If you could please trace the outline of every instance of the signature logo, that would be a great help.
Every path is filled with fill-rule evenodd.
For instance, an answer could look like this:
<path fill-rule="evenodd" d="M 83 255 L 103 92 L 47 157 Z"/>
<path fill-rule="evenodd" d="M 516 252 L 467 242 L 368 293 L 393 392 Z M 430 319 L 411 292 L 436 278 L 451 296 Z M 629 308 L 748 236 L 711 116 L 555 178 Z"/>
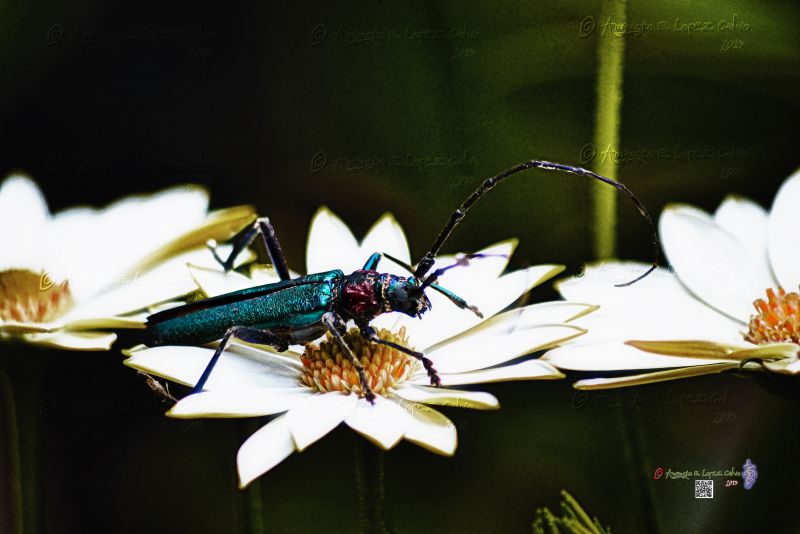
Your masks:
<path fill-rule="evenodd" d="M 756 482 L 758 477 L 757 466 L 751 462 L 752 461 L 748 458 L 743 466 L 742 477 L 744 481 L 744 488 L 747 490 L 751 489 Z"/>

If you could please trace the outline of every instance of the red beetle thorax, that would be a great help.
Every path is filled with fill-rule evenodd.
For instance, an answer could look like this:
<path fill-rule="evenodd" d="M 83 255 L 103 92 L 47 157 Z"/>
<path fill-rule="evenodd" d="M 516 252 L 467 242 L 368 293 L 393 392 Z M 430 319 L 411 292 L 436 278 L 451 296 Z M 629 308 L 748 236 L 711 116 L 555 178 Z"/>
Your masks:
<path fill-rule="evenodd" d="M 380 313 L 381 306 L 378 300 L 378 293 L 375 285 L 379 283 L 379 274 L 375 271 L 367 271 L 361 270 L 353 273 L 343 285 L 341 291 L 341 298 L 346 309 L 353 315 L 372 317 Z"/>

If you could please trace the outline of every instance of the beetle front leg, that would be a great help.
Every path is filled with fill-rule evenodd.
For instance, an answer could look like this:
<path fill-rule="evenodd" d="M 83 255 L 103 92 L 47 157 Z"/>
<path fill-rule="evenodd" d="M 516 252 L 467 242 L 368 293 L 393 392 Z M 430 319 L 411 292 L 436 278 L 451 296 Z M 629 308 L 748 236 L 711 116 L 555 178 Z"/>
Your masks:
<path fill-rule="evenodd" d="M 262 217 L 255 220 L 247 231 L 241 233 L 234 238 L 233 248 L 227 260 L 222 260 L 216 252 L 216 245 L 209 243 L 208 246 L 217 262 L 223 267 L 226 272 L 232 270 L 235 259 L 241 252 L 253 242 L 257 234 L 261 235 L 263 239 L 272 264 L 281 280 L 287 280 L 291 279 L 288 267 L 273 226 L 268 217 Z"/>
<path fill-rule="evenodd" d="M 364 396 L 373 405 L 375 401 L 375 395 L 368 383 L 363 366 L 347 344 L 344 338 L 343 334 L 346 330 L 346 324 L 340 316 L 334 312 L 327 312 L 322 317 L 322 324 L 326 327 L 355 368 L 358 374 Z"/>
<path fill-rule="evenodd" d="M 265 330 L 248 327 L 238 326 L 234 326 L 227 330 L 215 352 L 194 388 L 193 392 L 197 393 L 201 392 L 211 373 L 218 361 L 221 355 L 231 342 L 233 338 L 252 343 L 273 346 L 277 351 L 282 352 L 288 349 L 288 344 L 285 339 L 269 330 Z"/>
<path fill-rule="evenodd" d="M 425 357 L 423 353 L 415 351 L 401 345 L 379 338 L 374 328 L 368 325 L 361 325 L 360 329 L 362 336 L 372 342 L 389 346 L 395 349 L 411 356 L 421 361 L 430 379 L 432 385 L 437 386 L 441 386 L 441 380 L 431 360 Z"/>
<path fill-rule="evenodd" d="M 365 270 L 376 270 L 379 264 L 382 257 L 381 253 L 375 252 L 368 259 L 364 265 L 362 269 Z"/>

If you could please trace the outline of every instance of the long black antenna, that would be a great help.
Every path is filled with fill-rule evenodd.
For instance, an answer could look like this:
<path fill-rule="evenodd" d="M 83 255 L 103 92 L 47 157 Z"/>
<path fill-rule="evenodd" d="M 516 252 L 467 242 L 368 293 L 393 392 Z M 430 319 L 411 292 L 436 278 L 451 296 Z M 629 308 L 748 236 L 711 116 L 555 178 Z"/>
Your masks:
<path fill-rule="evenodd" d="M 624 184 L 582 168 L 544 161 L 533 160 L 520 164 L 484 181 L 453 213 L 450 219 L 438 236 L 430 249 L 419 262 L 414 276 L 420 279 L 433 267 L 434 258 L 439 252 L 444 243 L 458 224 L 475 202 L 505 178 L 522 171 L 533 168 L 564 172 L 593 178 L 610 185 L 627 195 L 635 205 L 641 214 L 648 221 L 653 239 L 654 251 L 654 260 L 650 269 L 632 281 L 622 284 L 616 284 L 617 287 L 628 286 L 644 278 L 657 268 L 658 264 L 660 244 L 653 220 L 643 204 Z"/>

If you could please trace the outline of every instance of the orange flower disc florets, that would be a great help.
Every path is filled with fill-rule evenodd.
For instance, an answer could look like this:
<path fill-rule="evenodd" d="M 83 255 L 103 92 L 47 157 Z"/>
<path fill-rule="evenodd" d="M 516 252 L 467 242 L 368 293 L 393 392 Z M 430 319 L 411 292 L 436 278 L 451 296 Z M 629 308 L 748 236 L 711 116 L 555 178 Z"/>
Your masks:
<path fill-rule="evenodd" d="M 362 394 L 357 371 L 348 358 L 328 333 L 326 340 L 316 344 L 307 344 L 301 358 L 303 365 L 301 380 L 307 386 L 320 392 L 341 391 L 339 392 Z M 370 343 L 363 338 L 358 330 L 354 328 L 345 333 L 345 340 L 364 368 L 368 384 L 375 394 L 386 395 L 398 384 L 407 379 L 416 368 L 416 361 L 400 351 L 387 346 Z M 382 328 L 378 333 L 379 338 L 408 347 L 405 328 L 401 328 L 396 335 Z"/>
<path fill-rule="evenodd" d="M 777 293 L 771 288 L 766 290 L 767 300 L 759 299 L 753 303 L 757 313 L 751 317 L 749 324 L 749 330 L 745 337 L 746 340 L 756 344 L 761 344 L 773 342 L 789 342 L 800 343 L 800 294 L 795 292 L 787 293 L 784 289 L 779 287 Z"/>
<path fill-rule="evenodd" d="M 69 285 L 66 281 L 56 285 L 46 273 L 38 274 L 28 270 L 16 269 L 5 270 L 0 272 L 0 321 L 32 322 L 37 323 L 47 322 L 58 316 L 71 306 L 72 300 Z"/>

